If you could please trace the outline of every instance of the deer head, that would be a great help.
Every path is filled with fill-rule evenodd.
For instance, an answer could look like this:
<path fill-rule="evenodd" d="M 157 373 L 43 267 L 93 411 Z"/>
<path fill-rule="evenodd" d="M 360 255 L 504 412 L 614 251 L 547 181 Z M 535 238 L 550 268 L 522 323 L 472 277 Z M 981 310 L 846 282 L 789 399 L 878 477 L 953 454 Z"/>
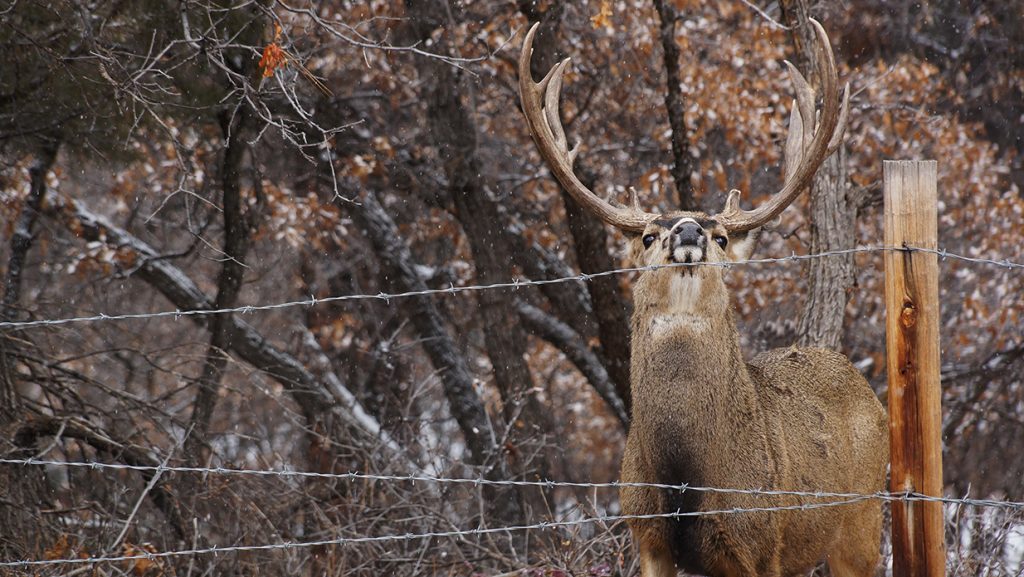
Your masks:
<path fill-rule="evenodd" d="M 818 22 L 811 20 L 818 41 L 819 67 L 823 107 L 818 118 L 815 112 L 815 94 L 805 79 L 791 63 L 785 62 L 797 97 L 792 110 L 785 152 L 785 184 L 769 200 L 754 210 L 742 210 L 739 205 L 740 192 L 734 189 L 729 193 L 723 210 L 714 216 L 701 213 L 675 212 L 664 214 L 646 212 L 640 208 L 635 190 L 630 189 L 630 206 L 617 206 L 600 198 L 577 178 L 572 167 L 579 151 L 579 143 L 570 149 L 560 118 L 559 103 L 564 73 L 570 62 L 568 58 L 553 67 L 539 84 L 533 81 L 530 71 L 533 39 L 539 24 L 535 24 L 526 36 L 518 64 L 520 98 L 529 129 L 539 151 L 557 180 L 578 203 L 606 223 L 622 230 L 631 238 L 631 255 L 638 264 L 659 264 L 679 258 L 692 261 L 716 261 L 747 258 L 756 240 L 756 232 L 748 239 L 748 234 L 776 218 L 811 182 L 818 167 L 838 146 L 842 138 L 848 112 L 849 85 L 844 88 L 841 104 L 838 94 L 835 62 L 826 33 Z"/>

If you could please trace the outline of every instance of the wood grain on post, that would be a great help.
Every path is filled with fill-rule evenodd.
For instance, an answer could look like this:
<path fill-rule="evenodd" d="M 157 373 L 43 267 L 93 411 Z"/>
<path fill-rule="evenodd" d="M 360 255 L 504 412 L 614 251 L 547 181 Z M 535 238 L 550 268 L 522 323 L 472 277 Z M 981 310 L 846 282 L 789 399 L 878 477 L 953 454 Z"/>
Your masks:
<path fill-rule="evenodd" d="M 941 410 L 938 276 L 937 254 L 917 251 L 888 250 L 885 254 L 886 333 L 891 457 L 891 492 L 918 492 L 930 496 L 942 495 Z M 936 161 L 884 161 L 883 168 L 885 246 L 890 247 L 914 247 L 932 249 L 937 248 L 937 186 Z M 893 577 L 939 577 L 945 574 L 944 529 L 942 506 L 939 502 L 897 501 L 892 503 Z"/>

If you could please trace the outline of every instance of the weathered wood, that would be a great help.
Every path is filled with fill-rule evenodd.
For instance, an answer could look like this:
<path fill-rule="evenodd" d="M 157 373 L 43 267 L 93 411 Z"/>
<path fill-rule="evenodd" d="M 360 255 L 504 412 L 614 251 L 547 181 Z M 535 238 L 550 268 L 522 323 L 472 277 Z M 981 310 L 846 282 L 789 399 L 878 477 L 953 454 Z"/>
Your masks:
<path fill-rule="evenodd" d="M 885 255 L 885 285 L 891 461 L 891 490 L 895 492 L 909 491 L 935 496 L 942 495 L 941 460 L 941 409 L 938 278 L 937 254 L 917 251 L 887 251 Z M 937 247 L 937 193 L 935 161 L 885 161 L 883 166 L 885 245 L 891 247 L 908 246 L 933 249 Z M 893 577 L 939 577 L 945 574 L 944 529 L 941 502 L 893 502 L 892 513 Z"/>

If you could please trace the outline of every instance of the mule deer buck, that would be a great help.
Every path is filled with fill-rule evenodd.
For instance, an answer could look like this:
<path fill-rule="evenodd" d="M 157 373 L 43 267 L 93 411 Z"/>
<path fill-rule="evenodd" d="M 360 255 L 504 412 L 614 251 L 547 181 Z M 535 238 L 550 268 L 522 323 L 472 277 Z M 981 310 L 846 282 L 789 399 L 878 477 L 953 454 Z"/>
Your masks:
<path fill-rule="evenodd" d="M 824 29 L 814 20 L 823 108 L 816 115 L 815 94 L 799 71 L 787 63 L 796 94 L 786 146 L 784 187 L 755 210 L 741 210 L 738 191 L 731 191 L 721 213 L 683 212 L 653 213 L 640 210 L 634 191 L 628 208 L 601 199 L 577 179 L 572 168 L 579 148 L 568 148 L 558 109 L 562 81 L 568 58 L 555 66 L 539 84 L 529 72 L 536 24 L 527 34 L 518 63 L 520 97 L 530 133 L 556 178 L 575 200 L 606 223 L 622 230 L 629 240 L 629 254 L 635 265 L 694 264 L 645 270 L 636 281 L 633 292 L 631 391 L 634 408 L 621 471 L 622 482 L 744 489 L 870 493 L 883 490 L 888 460 L 887 415 L 866 381 L 844 356 L 825 349 L 793 347 L 768 351 L 744 362 L 721 264 L 750 257 L 763 225 L 777 217 L 810 183 L 819 165 L 841 142 L 848 106 L 848 85 L 840 101 L 833 53 Z M 689 491 L 625 485 L 619 494 L 624 515 L 661 517 L 629 520 L 634 542 L 639 548 L 642 577 L 671 576 L 677 569 L 717 577 L 760 575 L 786 577 L 805 574 L 824 559 L 836 577 L 872 576 L 879 559 L 882 513 L 879 501 L 863 500 L 837 506 L 800 508 L 819 501 L 795 495 Z M 672 512 L 696 513 L 753 508 L 762 511 L 668 517 Z M 791 510 L 762 510 L 795 505 Z"/>

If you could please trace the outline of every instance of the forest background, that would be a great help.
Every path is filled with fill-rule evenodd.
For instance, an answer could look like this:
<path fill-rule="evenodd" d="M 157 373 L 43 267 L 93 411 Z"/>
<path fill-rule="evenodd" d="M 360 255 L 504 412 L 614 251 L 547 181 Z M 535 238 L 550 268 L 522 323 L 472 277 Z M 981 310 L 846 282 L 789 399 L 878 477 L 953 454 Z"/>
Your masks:
<path fill-rule="evenodd" d="M 828 31 L 853 98 L 845 145 L 824 165 L 814 185 L 763 238 L 757 256 L 776 257 L 881 245 L 881 160 L 938 159 L 940 248 L 965 256 L 1024 262 L 1024 17 L 1017 3 L 867 0 L 859 2 L 638 0 L 566 2 L 95 0 L 13 1 L 0 10 L 0 203 L 3 291 L 0 349 L 0 455 L 5 459 L 113 463 L 141 470 L 0 464 L 0 560 L 45 559 L 333 540 L 342 544 L 179 556 L 86 566 L 102 575 L 459 574 L 528 570 L 536 574 L 626 574 L 636 569 L 623 523 L 583 523 L 559 529 L 366 542 L 345 539 L 491 528 L 616 514 L 616 492 L 609 488 L 481 486 L 334 477 L 342 473 L 601 483 L 615 480 L 629 418 L 629 273 L 514 288 L 454 292 L 457 287 L 573 277 L 625 267 L 622 236 L 584 212 L 560 190 L 535 151 L 517 103 L 515 63 L 527 26 L 541 21 L 534 57 L 536 79 L 561 57 L 573 56 L 562 105 L 570 140 L 583 142 L 577 172 L 599 192 L 623 201 L 633 185 L 648 210 L 719 210 L 729 189 L 738 187 L 751 207 L 780 187 L 780 157 L 791 96 L 782 60 L 811 69 L 806 19 L 816 17 Z M 944 258 L 941 263 L 944 471 L 948 494 L 1024 500 L 1024 297 L 1021 270 Z M 732 267 L 728 273 L 746 354 L 797 342 L 835 347 L 849 356 L 884 400 L 886 389 L 880 252 Z M 1021 512 L 953 508 L 948 515 L 953 574 L 1011 573 Z M 157 472 L 160 466 L 325 472 L 326 477 L 225 475 L 208 472 Z M 452 293 L 386 299 L 374 295 L 433 289 Z M 13 567 L 32 575 L 65 569 Z"/>

